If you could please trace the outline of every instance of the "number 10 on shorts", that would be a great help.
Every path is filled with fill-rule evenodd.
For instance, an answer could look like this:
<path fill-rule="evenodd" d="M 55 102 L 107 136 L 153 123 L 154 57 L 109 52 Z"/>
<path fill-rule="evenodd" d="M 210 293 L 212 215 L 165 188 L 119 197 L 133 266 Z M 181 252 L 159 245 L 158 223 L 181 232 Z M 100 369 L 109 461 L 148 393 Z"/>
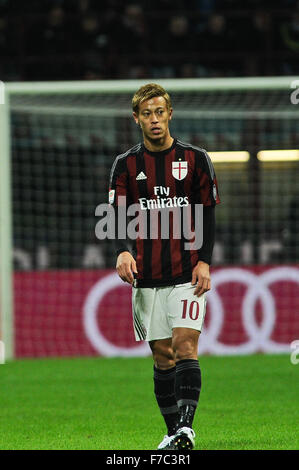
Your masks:
<path fill-rule="evenodd" d="M 199 316 L 199 313 L 200 309 L 198 301 L 195 300 L 190 302 L 188 299 L 184 299 L 180 301 L 183 302 L 183 308 L 182 315 L 182 319 L 186 319 L 188 317 L 192 320 L 197 320 Z"/>

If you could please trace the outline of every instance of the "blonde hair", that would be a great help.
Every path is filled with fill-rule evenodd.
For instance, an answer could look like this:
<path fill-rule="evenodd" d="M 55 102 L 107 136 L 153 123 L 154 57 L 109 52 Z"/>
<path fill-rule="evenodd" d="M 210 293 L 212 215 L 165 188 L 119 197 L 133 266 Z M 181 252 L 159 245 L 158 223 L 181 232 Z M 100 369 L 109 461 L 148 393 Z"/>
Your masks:
<path fill-rule="evenodd" d="M 138 115 L 139 109 L 139 105 L 144 101 L 150 99 L 154 97 L 162 97 L 165 99 L 168 110 L 170 110 L 171 106 L 171 99 L 169 95 L 163 87 L 157 84 L 153 83 L 148 84 L 144 85 L 137 90 L 132 99 L 132 107 L 134 112 Z"/>

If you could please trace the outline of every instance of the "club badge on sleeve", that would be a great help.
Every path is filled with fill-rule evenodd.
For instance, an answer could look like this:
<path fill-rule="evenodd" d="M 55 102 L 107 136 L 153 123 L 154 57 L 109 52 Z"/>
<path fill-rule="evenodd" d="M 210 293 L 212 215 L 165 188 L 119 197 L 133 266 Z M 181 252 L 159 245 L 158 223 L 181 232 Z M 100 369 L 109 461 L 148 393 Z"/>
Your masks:
<path fill-rule="evenodd" d="M 115 190 L 111 189 L 109 191 L 109 203 L 112 204 L 113 204 L 115 196 Z"/>
<path fill-rule="evenodd" d="M 217 199 L 217 188 L 215 183 L 213 186 L 213 195 L 215 202 Z"/>

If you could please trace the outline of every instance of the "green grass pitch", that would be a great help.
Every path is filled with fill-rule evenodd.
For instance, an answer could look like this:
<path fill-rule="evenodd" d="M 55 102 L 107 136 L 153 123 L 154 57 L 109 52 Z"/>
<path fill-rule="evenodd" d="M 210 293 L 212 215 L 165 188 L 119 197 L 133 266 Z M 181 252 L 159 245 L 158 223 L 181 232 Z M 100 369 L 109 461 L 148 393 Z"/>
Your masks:
<path fill-rule="evenodd" d="M 148 358 L 119 358 L 100 358 L 17 360 L 0 365 L 0 397 L 1 401 L 0 424 L 0 449 L 57 449 L 148 450 L 155 449 L 165 433 L 164 423 L 157 407 L 153 393 L 152 360 Z M 199 358 L 202 372 L 202 388 L 199 405 L 194 422 L 194 428 L 197 435 L 196 450 L 241 449 L 299 449 L 298 426 L 299 421 L 298 404 L 298 389 L 299 365 L 292 365 L 289 355 L 259 355 L 228 357 L 203 356 Z"/>

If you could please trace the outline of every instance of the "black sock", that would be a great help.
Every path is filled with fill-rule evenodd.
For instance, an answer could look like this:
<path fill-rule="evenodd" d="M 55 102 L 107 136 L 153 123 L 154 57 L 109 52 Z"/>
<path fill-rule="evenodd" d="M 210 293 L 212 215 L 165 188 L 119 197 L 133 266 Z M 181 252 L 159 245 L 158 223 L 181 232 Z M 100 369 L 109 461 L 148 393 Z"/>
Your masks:
<path fill-rule="evenodd" d="M 177 402 L 179 409 L 179 414 L 180 414 L 178 427 L 192 427 L 192 425 L 200 394 L 201 386 L 201 372 L 198 361 L 193 359 L 187 359 L 176 362 L 176 373 L 175 390 Z"/>
<path fill-rule="evenodd" d="M 161 413 L 165 421 L 167 427 L 167 431 L 169 436 L 175 434 L 177 427 L 179 416 L 178 408 L 175 393 L 175 385 L 176 367 L 169 369 L 165 370 L 157 369 L 154 365 L 154 390 L 157 402 Z"/>

